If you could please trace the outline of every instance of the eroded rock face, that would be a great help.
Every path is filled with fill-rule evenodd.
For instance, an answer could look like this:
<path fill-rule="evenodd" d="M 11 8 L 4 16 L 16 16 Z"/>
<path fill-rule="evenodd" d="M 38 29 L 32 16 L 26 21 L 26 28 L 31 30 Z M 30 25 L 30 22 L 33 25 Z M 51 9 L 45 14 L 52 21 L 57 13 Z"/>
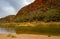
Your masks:
<path fill-rule="evenodd" d="M 24 11 L 28 11 L 29 12 L 36 9 L 37 8 L 42 5 L 47 4 L 51 2 L 51 0 L 35 0 L 34 2 L 24 7 L 17 13 L 16 17 L 19 16 L 23 15 L 24 13 Z"/>
<path fill-rule="evenodd" d="M 36 19 L 36 17 L 35 17 L 37 15 L 38 17 L 37 18 L 39 17 L 38 15 L 40 15 L 40 12 L 43 12 L 43 14 L 46 13 L 46 11 L 48 11 L 48 10 L 53 8 L 53 9 L 59 9 L 60 8 L 60 0 L 35 0 L 34 2 L 22 8 L 21 8 L 21 10 L 18 11 L 17 15 L 15 16 L 15 19 L 19 19 L 20 20 L 21 17 L 24 17 L 27 18 L 27 20 L 33 19 L 33 18 Z M 34 14 L 36 14 L 34 15 Z M 23 20 L 21 19 L 21 20 Z M 51 7 L 52 7 L 52 8 Z M 26 17 L 25 16 L 26 16 Z M 35 17 L 35 18 L 34 17 Z"/>

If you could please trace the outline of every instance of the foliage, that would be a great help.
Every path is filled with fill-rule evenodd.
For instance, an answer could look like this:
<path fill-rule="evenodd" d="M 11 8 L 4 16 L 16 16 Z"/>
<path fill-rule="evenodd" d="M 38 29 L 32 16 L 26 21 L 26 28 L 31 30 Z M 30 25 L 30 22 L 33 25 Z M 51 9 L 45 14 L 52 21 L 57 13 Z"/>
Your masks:
<path fill-rule="evenodd" d="M 45 35 L 60 35 L 60 24 L 48 23 L 48 24 L 45 24 L 43 23 L 35 26 L 29 26 L 29 25 L 28 26 L 18 26 L 18 25 L 16 26 L 15 24 L 14 26 L 10 25 L 10 26 L 0 26 L 0 27 L 3 27 L 3 28 L 14 28 L 15 31 L 16 31 L 17 34 L 21 34 L 21 33 L 24 34 L 25 33 L 25 34 L 45 34 Z M 12 36 L 12 37 L 15 37 L 10 34 L 8 34 L 8 37 L 11 37 Z M 11 27 L 10 26 L 11 26 Z"/>
<path fill-rule="evenodd" d="M 43 10 L 42 12 L 40 8 L 36 10 L 31 12 L 27 15 L 24 15 L 20 17 L 17 19 L 16 18 L 16 22 L 22 22 L 33 21 L 37 19 L 37 21 L 43 21 L 48 22 L 53 21 L 57 22 L 55 21 L 60 21 L 60 10 L 58 9 L 49 8 L 48 10 L 44 12 Z M 43 9 L 44 11 L 44 8 Z"/>
<path fill-rule="evenodd" d="M 60 10 L 56 9 L 52 9 L 48 10 L 45 14 L 45 18 L 44 21 L 60 21 Z"/>

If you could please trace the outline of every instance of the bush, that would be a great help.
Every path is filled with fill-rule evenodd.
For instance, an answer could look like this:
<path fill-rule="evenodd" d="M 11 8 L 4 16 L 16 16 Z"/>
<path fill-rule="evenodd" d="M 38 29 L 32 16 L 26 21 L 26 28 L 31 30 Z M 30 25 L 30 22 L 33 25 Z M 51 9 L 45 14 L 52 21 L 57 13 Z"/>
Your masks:
<path fill-rule="evenodd" d="M 60 10 L 56 9 L 52 9 L 48 10 L 45 14 L 44 22 L 45 21 L 60 21 Z"/>

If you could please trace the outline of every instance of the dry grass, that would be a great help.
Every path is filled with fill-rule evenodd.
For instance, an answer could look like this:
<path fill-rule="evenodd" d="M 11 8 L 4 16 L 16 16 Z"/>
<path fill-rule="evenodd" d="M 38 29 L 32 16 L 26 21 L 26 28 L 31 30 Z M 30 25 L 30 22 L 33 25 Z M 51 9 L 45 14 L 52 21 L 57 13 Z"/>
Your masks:
<path fill-rule="evenodd" d="M 0 26 L 11 26 L 9 25 L 14 26 L 33 26 L 42 25 L 46 25 L 44 26 L 49 25 L 60 25 L 60 22 L 36 22 L 38 23 L 34 22 L 25 22 L 21 23 L 0 23 Z"/>

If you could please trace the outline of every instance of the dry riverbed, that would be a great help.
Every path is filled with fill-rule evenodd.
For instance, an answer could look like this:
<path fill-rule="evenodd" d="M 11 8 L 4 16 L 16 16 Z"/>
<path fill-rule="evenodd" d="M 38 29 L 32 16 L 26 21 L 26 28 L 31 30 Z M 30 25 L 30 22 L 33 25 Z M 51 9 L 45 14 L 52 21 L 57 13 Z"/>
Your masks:
<path fill-rule="evenodd" d="M 0 39 L 60 39 L 60 36 L 53 36 L 49 37 L 46 35 L 38 35 L 26 34 L 14 34 L 10 36 L 7 34 L 0 34 Z"/>

